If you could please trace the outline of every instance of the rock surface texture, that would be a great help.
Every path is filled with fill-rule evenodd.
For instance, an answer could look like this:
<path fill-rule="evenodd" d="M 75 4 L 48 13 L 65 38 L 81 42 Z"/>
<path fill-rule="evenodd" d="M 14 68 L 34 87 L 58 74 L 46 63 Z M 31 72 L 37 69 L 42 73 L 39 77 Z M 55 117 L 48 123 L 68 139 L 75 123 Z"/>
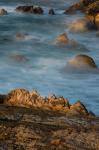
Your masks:
<path fill-rule="evenodd" d="M 83 104 L 79 101 L 73 105 L 69 104 L 68 100 L 62 97 L 56 97 L 55 95 L 45 98 L 41 97 L 39 93 L 36 91 L 29 92 L 29 91 L 22 89 L 17 89 L 12 91 L 7 95 L 1 95 L 0 98 L 0 150 L 98 150 L 99 148 L 99 118 L 93 115 L 93 113 L 89 113 L 88 111 Z"/>

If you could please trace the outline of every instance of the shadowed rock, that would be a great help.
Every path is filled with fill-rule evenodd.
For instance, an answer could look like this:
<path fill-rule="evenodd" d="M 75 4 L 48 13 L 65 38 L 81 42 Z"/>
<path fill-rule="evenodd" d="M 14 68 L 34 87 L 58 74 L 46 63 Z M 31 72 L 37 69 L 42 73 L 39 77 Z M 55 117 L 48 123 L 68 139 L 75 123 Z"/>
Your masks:
<path fill-rule="evenodd" d="M 4 9 L 0 9 L 0 16 L 5 15 L 7 15 L 7 11 Z"/>
<path fill-rule="evenodd" d="M 43 14 L 43 9 L 41 7 L 37 6 L 18 6 L 16 9 L 16 11 L 26 13 L 30 13 L 39 14 Z"/>

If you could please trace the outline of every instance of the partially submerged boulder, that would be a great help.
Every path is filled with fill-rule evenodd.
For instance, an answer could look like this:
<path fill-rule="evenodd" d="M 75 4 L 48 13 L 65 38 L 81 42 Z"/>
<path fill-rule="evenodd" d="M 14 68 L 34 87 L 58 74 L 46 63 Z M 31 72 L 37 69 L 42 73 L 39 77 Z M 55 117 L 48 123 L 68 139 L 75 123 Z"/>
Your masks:
<path fill-rule="evenodd" d="M 16 11 L 19 12 L 28 13 L 39 14 L 43 14 L 43 12 L 44 12 L 42 8 L 38 6 L 34 6 L 30 5 L 32 6 L 20 6 L 16 7 Z"/>
<path fill-rule="evenodd" d="M 88 19 L 82 18 L 84 19 L 79 19 L 75 21 L 70 24 L 69 25 L 69 31 L 74 32 L 85 32 L 91 29 L 94 29 L 94 24 L 90 21 Z"/>
<path fill-rule="evenodd" d="M 64 34 L 59 35 L 56 40 L 56 43 L 61 44 L 68 44 L 69 43 L 69 39 L 66 33 L 62 33 Z"/>
<path fill-rule="evenodd" d="M 55 15 L 55 13 L 53 9 L 49 9 L 49 14 L 51 15 Z"/>
<path fill-rule="evenodd" d="M 86 69 L 89 68 L 89 69 L 93 68 L 97 68 L 97 66 L 94 61 L 93 58 L 92 58 L 89 56 L 81 54 L 82 55 L 78 55 L 74 57 L 70 60 L 69 60 L 68 64 L 73 67 L 76 68 L 82 69 Z"/>
<path fill-rule="evenodd" d="M 4 9 L 0 9 L 0 16 L 5 15 L 7 15 L 8 14 L 6 10 Z"/>

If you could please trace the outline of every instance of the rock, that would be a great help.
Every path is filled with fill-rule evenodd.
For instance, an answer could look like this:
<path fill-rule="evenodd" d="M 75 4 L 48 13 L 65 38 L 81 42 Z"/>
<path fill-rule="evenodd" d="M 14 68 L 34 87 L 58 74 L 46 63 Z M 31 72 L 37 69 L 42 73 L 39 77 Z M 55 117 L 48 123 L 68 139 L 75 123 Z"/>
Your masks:
<path fill-rule="evenodd" d="M 42 8 L 37 6 L 38 7 L 34 7 L 33 9 L 33 13 L 36 14 L 43 14 L 43 9 Z"/>
<path fill-rule="evenodd" d="M 99 117 L 92 117 L 83 115 L 77 116 L 79 115 L 66 115 L 66 113 L 62 113 L 58 111 L 48 110 L 40 108 L 32 108 L 34 109 L 28 108 L 17 107 L 2 105 L 4 106 L 0 105 L 0 150 L 52 150 L 98 150 L 99 148 Z"/>
<path fill-rule="evenodd" d="M 39 108 L 45 110 L 50 110 L 57 111 L 55 110 L 68 114 L 70 113 L 68 112 L 73 113 L 77 115 L 82 114 L 82 115 L 86 115 L 86 116 L 90 114 L 88 112 L 84 105 L 80 102 L 75 103 L 74 105 L 70 105 L 68 99 L 67 99 L 63 97 L 58 97 L 54 95 L 46 97 L 45 98 L 40 96 L 40 94 L 36 91 L 34 90 L 29 92 L 28 90 L 22 89 L 15 89 L 8 93 L 8 95 L 4 96 L 1 97 L 3 101 L 1 102 L 6 105 L 11 106 L 23 107 L 35 109 L 33 108 Z"/>
<path fill-rule="evenodd" d="M 27 13 L 39 14 L 43 14 L 43 9 L 41 7 L 37 6 L 18 6 L 16 9 L 16 11 L 20 12 Z"/>
<path fill-rule="evenodd" d="M 71 105 L 70 110 L 73 112 L 71 113 L 76 113 L 74 112 L 78 113 L 79 111 L 80 115 L 82 113 L 86 115 L 88 115 L 89 114 L 85 106 L 79 101 L 77 102 L 73 105 Z"/>
<path fill-rule="evenodd" d="M 53 9 L 50 9 L 49 12 L 50 15 L 55 15 L 55 13 Z"/>
<path fill-rule="evenodd" d="M 7 11 L 4 9 L 0 9 L 0 16 L 5 15 L 7 15 Z"/>
<path fill-rule="evenodd" d="M 59 35 L 56 40 L 56 43 L 61 44 L 68 44 L 69 42 L 69 41 L 68 37 L 66 33 L 62 33 L 64 34 Z"/>
<path fill-rule="evenodd" d="M 86 55 L 80 54 L 82 55 L 78 55 L 73 58 L 68 62 L 70 66 L 71 66 L 75 68 L 83 69 L 84 67 L 84 69 L 91 68 L 97 68 L 97 67 L 93 59 L 90 57 Z"/>
<path fill-rule="evenodd" d="M 98 29 L 99 29 L 99 12 L 95 17 L 95 24 Z"/>
<path fill-rule="evenodd" d="M 16 6 L 16 11 L 20 12 L 29 13 L 33 13 L 33 6 L 18 6 L 17 8 Z"/>
<path fill-rule="evenodd" d="M 55 108 L 56 107 L 58 107 L 60 109 L 61 108 L 62 109 L 64 107 L 69 109 L 70 106 L 68 100 L 62 97 L 57 97 L 54 95 L 48 97 L 48 101 L 49 105 L 53 105 L 51 106 Z"/>
<path fill-rule="evenodd" d="M 69 25 L 69 30 L 72 32 L 85 32 L 93 28 L 94 30 L 94 24 L 91 23 L 93 22 L 91 22 L 87 19 L 79 19 L 73 22 Z"/>
<path fill-rule="evenodd" d="M 10 58 L 15 61 L 20 63 L 21 62 L 27 62 L 29 60 L 26 56 L 19 54 L 13 54 L 15 55 L 11 55 Z"/>

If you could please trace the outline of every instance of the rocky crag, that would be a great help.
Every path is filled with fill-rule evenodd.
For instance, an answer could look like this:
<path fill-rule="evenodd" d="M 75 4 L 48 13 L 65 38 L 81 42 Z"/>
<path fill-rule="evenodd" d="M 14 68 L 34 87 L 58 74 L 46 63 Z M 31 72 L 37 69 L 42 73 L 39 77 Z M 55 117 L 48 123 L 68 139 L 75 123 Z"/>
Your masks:
<path fill-rule="evenodd" d="M 0 98 L 0 150 L 98 150 L 99 148 L 99 118 L 95 116 L 92 112 L 88 112 L 88 111 L 84 105 L 79 101 L 72 105 L 70 105 L 68 100 L 62 97 L 57 97 L 54 95 L 46 97 L 43 97 L 36 91 L 29 92 L 29 91 L 22 89 L 17 89 L 12 91 L 6 95 L 1 95 Z"/>

